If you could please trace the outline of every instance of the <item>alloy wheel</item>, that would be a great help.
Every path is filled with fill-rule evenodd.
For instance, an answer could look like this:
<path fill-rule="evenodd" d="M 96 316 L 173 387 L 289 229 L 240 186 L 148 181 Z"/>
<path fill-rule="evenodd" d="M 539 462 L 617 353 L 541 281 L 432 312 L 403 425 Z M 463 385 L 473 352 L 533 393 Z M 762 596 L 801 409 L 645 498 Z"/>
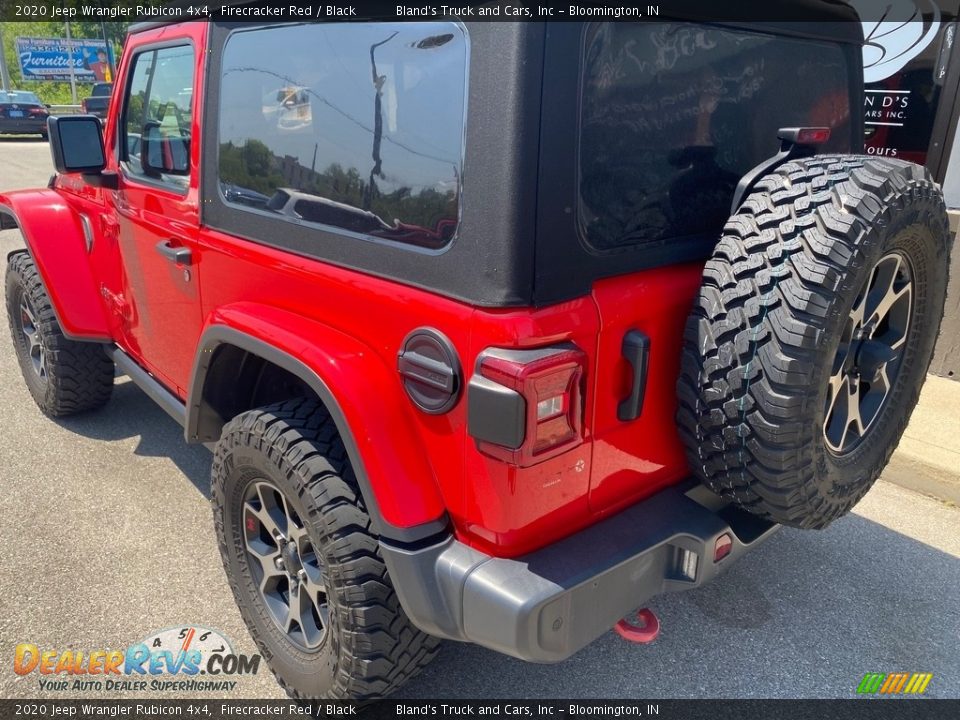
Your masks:
<path fill-rule="evenodd" d="M 36 321 L 36 315 L 27 296 L 23 295 L 20 302 L 19 312 L 20 320 L 20 328 L 25 338 L 26 344 L 26 349 L 34 371 L 41 380 L 47 380 L 46 352 Z"/>
<path fill-rule="evenodd" d="M 847 454 L 859 445 L 874 425 L 895 383 L 902 364 L 903 353 L 910 330 L 913 294 L 913 274 L 908 259 L 896 251 L 883 256 L 873 268 L 848 317 L 832 367 L 826 403 L 823 433 L 828 448 L 837 455 Z"/>
<path fill-rule="evenodd" d="M 326 590 L 326 572 L 320 556 L 300 517 L 287 497 L 271 482 L 260 479 L 251 482 L 245 494 L 242 508 L 245 545 L 248 563 L 258 586 L 260 597 L 275 624 L 300 649 L 310 652 L 318 650 L 326 637 L 329 624 L 329 609 Z"/>

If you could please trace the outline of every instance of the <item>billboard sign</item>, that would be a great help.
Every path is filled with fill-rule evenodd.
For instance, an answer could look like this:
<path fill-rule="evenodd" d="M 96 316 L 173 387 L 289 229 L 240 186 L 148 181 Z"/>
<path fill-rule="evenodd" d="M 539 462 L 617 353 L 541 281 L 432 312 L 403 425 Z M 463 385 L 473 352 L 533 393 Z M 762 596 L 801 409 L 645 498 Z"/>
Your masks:
<path fill-rule="evenodd" d="M 101 81 L 112 81 L 112 69 L 106 44 L 103 40 L 87 39 L 58 39 L 19 37 L 16 40 L 16 48 L 23 80 L 69 81 L 71 76 L 70 68 L 72 63 L 74 77 L 77 82 L 90 83 Z"/>

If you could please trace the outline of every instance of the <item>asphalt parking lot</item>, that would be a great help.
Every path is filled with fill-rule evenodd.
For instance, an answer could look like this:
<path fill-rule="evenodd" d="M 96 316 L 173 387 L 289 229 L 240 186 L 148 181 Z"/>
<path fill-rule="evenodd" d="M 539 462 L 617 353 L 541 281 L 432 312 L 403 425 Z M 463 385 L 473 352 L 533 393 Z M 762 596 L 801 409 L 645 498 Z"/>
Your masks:
<path fill-rule="evenodd" d="M 782 531 L 710 586 L 689 593 L 663 596 L 651 604 L 663 624 L 660 638 L 649 646 L 630 645 L 611 632 L 565 663 L 552 666 L 528 665 L 476 647 L 447 643 L 436 661 L 401 693 L 411 698 L 578 697 L 615 698 L 851 698 L 864 672 L 933 672 L 926 696 L 960 698 L 960 603 L 960 508 L 881 480 L 852 514 L 822 532 Z M 19 678 L 12 670 L 15 645 L 26 642 L 58 650 L 122 649 L 159 629 L 188 624 L 217 628 L 242 652 L 255 652 L 228 590 L 214 539 L 208 499 L 209 450 L 184 444 L 180 428 L 126 379 L 119 379 L 111 403 L 100 413 L 54 422 L 42 416 L 27 394 L 5 328 L 0 344 L 0 698 L 51 697 L 38 689 L 37 673 Z M 0 190 L 44 185 L 52 169 L 46 142 L 0 138 Z M 268 672 L 241 679 L 232 697 L 275 698 L 284 696 Z M 0 232 L 1 257 L 23 244 L 17 231 Z"/>

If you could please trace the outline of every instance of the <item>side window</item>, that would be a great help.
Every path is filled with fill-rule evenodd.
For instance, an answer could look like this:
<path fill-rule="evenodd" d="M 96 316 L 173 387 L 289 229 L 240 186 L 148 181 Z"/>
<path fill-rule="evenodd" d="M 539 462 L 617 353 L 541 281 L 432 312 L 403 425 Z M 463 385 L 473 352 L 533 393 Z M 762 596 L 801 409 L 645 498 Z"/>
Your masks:
<path fill-rule="evenodd" d="M 442 22 L 406 23 L 325 23 L 264 28 L 236 32 L 228 39 L 223 53 L 219 123 L 219 187 L 225 202 L 277 216 L 278 220 L 339 230 L 430 248 L 441 248 L 454 237 L 459 218 L 467 65 L 467 41 L 460 25 Z"/>
<path fill-rule="evenodd" d="M 194 52 L 191 44 L 143 51 L 135 56 L 123 113 L 121 139 L 121 158 L 127 172 L 131 175 L 167 183 L 180 190 L 186 189 L 190 172 L 190 154 L 194 75 Z"/>
<path fill-rule="evenodd" d="M 729 215 L 731 199 L 740 177 L 777 150 L 777 129 L 794 126 L 828 126 L 833 130 L 825 152 L 848 149 L 851 137 L 849 75 L 845 55 L 840 46 L 755 32 L 683 23 L 606 23 L 588 24 L 585 35 L 580 116 L 578 225 L 581 238 L 597 251 L 614 251 L 629 247 L 676 246 L 717 236 Z"/>

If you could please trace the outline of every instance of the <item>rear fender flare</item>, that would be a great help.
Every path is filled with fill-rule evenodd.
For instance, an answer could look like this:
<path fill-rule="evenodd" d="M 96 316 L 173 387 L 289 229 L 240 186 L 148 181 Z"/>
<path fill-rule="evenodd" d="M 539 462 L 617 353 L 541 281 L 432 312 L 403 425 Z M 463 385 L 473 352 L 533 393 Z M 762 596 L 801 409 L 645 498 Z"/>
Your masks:
<path fill-rule="evenodd" d="M 89 260 L 88 245 L 79 216 L 57 192 L 50 190 L 29 190 L 0 194 L 0 229 L 19 228 L 40 275 L 64 335 L 73 340 L 109 342 L 111 337 L 106 313 Z"/>
<path fill-rule="evenodd" d="M 240 303 L 216 310 L 207 321 L 199 342 L 187 400 L 186 438 L 190 442 L 212 442 L 218 440 L 222 425 L 205 406 L 202 389 L 216 349 L 222 345 L 232 345 L 258 356 L 291 373 L 310 386 L 329 411 L 341 435 L 375 531 L 386 539 L 410 546 L 448 531 L 449 523 L 434 475 L 411 422 L 401 420 L 410 412 L 396 378 L 372 350 L 355 339 L 324 324 L 276 308 L 250 303 Z"/>

